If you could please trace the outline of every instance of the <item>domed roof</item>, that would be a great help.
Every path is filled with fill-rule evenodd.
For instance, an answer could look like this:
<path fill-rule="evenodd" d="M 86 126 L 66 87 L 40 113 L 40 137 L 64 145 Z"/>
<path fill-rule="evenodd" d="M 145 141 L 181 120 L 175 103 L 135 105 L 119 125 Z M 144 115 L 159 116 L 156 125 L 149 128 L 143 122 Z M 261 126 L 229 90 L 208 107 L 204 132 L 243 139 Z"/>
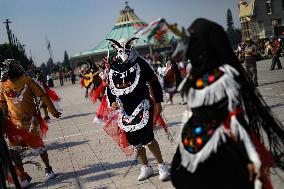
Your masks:
<path fill-rule="evenodd" d="M 72 58 L 77 58 L 94 55 L 104 53 L 106 53 L 109 49 L 112 50 L 110 43 L 106 39 L 113 39 L 118 41 L 119 39 L 124 38 L 129 39 L 133 37 L 135 37 L 135 33 L 139 30 L 139 26 L 147 25 L 147 23 L 145 22 L 136 15 L 133 9 L 130 8 L 127 1 L 126 0 L 126 4 L 125 8 L 120 11 L 120 14 L 114 26 L 111 31 L 107 34 L 104 40 L 100 43 L 94 48 L 88 51 L 78 53 L 72 56 Z M 135 48 L 139 48 L 155 44 L 157 43 L 153 40 L 148 41 L 148 39 L 144 36 L 139 36 L 139 39 L 137 40 L 135 44 Z M 168 36 L 168 38 L 169 38 L 174 36 Z"/>
<path fill-rule="evenodd" d="M 120 11 L 120 14 L 116 22 L 115 26 L 126 24 L 133 23 L 146 23 L 143 21 L 135 14 L 134 9 L 132 9 L 129 7 L 127 2 L 126 1 L 126 5 L 124 9 Z"/>

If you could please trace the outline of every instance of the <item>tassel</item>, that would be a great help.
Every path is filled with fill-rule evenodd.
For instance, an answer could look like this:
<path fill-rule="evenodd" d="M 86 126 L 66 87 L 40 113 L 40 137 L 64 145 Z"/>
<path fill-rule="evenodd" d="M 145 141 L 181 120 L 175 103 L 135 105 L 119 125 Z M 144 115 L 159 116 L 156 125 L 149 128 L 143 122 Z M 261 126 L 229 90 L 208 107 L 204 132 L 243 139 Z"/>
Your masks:
<path fill-rule="evenodd" d="M 129 146 L 129 144 L 127 140 L 125 131 L 121 130 L 120 139 L 120 146 L 123 148 L 125 148 Z"/>
<path fill-rule="evenodd" d="M 46 136 L 46 135 L 48 131 L 48 126 L 45 120 L 39 115 L 37 115 L 36 118 L 40 126 L 40 129 L 42 136 Z"/>
<path fill-rule="evenodd" d="M 53 101 L 58 101 L 59 99 L 59 97 L 56 93 L 56 92 L 48 88 L 47 90 L 46 88 L 46 93 L 49 98 Z"/>
<path fill-rule="evenodd" d="M 5 132 L 11 144 L 15 146 L 23 144 L 23 143 L 33 147 L 34 148 L 39 148 L 44 146 L 42 139 L 40 136 L 34 135 L 31 133 L 30 133 L 25 129 L 17 127 L 10 119 L 6 119 L 5 122 L 4 132 Z"/>
<path fill-rule="evenodd" d="M 258 139 L 256 135 L 252 134 L 251 135 L 251 139 L 253 143 L 255 146 L 256 150 L 260 157 L 262 165 L 261 170 L 261 174 L 260 178 L 262 181 L 263 185 L 263 189 L 273 189 L 273 187 L 271 183 L 270 175 L 269 174 L 269 170 L 273 164 L 273 159 L 272 155 L 266 148 L 262 142 Z"/>
<path fill-rule="evenodd" d="M 81 88 L 85 87 L 84 78 L 82 78 L 81 81 Z"/>
<path fill-rule="evenodd" d="M 133 148 L 130 148 L 130 146 L 127 140 L 125 131 L 124 131 L 119 128 L 117 119 L 119 118 L 118 113 L 114 113 L 116 112 L 110 110 L 108 119 L 105 126 L 103 128 L 106 133 L 115 141 L 120 148 L 126 155 L 127 156 L 131 156 L 133 153 Z"/>
<path fill-rule="evenodd" d="M 97 118 L 102 120 L 106 122 L 108 121 L 109 113 L 110 113 L 110 109 L 108 107 L 107 98 L 105 94 L 102 99 L 101 103 L 96 113 L 96 116 Z"/>
<path fill-rule="evenodd" d="M 104 89 L 104 85 L 102 81 L 101 83 L 97 89 L 92 89 L 89 96 L 90 96 L 91 99 L 94 104 L 96 103 L 102 93 L 103 89 Z"/>
<path fill-rule="evenodd" d="M 160 126 L 158 125 L 162 126 L 165 132 L 168 133 L 168 127 L 165 121 L 161 115 L 157 115 L 159 116 L 154 116 L 156 117 L 154 122 L 154 126 Z"/>

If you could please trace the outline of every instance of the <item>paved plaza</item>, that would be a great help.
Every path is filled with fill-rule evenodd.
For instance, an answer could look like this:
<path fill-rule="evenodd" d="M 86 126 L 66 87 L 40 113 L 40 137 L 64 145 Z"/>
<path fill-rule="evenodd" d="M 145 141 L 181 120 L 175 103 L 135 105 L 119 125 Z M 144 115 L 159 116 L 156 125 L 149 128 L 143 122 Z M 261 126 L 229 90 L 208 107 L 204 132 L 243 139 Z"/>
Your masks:
<path fill-rule="evenodd" d="M 80 88 L 78 80 L 76 85 L 72 85 L 68 82 L 62 87 L 56 85 L 55 89 L 62 98 L 62 103 L 64 108 L 64 112 L 61 119 L 52 118 L 49 124 L 49 132 L 45 142 L 48 147 L 51 164 L 56 174 L 56 178 L 48 181 L 46 181 L 43 170 L 38 170 L 36 166 L 32 165 L 26 165 L 26 169 L 33 179 L 31 188 L 46 188 L 50 189 L 61 188 L 80 188 L 85 189 L 89 188 L 104 189 L 168 189 L 173 188 L 170 181 L 162 182 L 158 179 L 158 172 L 156 163 L 151 153 L 148 153 L 150 162 L 154 167 L 156 175 L 149 179 L 141 182 L 137 182 L 137 177 L 140 171 L 140 166 L 135 160 L 134 155 L 130 157 L 126 157 L 104 131 L 100 125 L 92 124 L 98 104 L 94 105 L 88 100 L 84 99 L 84 90 Z M 271 71 L 269 69 L 271 60 L 258 62 L 259 88 L 265 99 L 274 112 L 283 122 L 284 118 L 284 69 Z M 177 94 L 174 99 L 174 105 L 164 106 L 164 115 L 168 123 L 170 131 L 176 139 L 179 130 L 182 113 L 186 106 L 178 104 L 182 101 Z M 173 156 L 177 146 L 175 142 L 171 143 L 167 138 L 163 130 L 158 128 L 155 132 L 156 138 L 160 145 L 164 160 L 170 165 Z M 284 181 L 278 176 L 274 174 L 277 172 L 284 180 L 284 173 L 277 171 L 273 171 L 273 183 L 276 189 L 284 189 Z M 38 157 L 34 159 L 42 164 Z M 281 58 L 282 64 L 284 64 L 284 60 Z M 215 173 L 218 174 L 218 169 Z"/>

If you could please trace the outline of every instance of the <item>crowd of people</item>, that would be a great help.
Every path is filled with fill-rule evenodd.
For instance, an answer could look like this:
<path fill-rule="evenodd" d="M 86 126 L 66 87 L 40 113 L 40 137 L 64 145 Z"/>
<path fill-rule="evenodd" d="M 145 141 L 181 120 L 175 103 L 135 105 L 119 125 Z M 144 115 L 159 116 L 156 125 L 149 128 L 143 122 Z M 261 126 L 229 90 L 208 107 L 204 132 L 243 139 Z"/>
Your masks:
<path fill-rule="evenodd" d="M 236 52 L 239 62 L 244 62 L 245 67 L 248 74 L 256 87 L 258 86 L 257 67 L 257 61 L 263 59 L 272 58 L 271 67 L 270 65 L 270 70 L 275 70 L 275 68 L 276 64 L 278 69 L 282 69 L 280 58 L 283 54 L 284 50 L 284 45 L 281 39 L 279 38 L 274 38 L 270 40 L 259 40 L 258 42 L 254 42 L 251 38 L 247 38 L 244 42 L 239 44 L 237 49 Z"/>
<path fill-rule="evenodd" d="M 257 60 L 269 59 L 272 58 L 275 53 L 276 50 L 280 49 L 280 53 L 283 54 L 284 46 L 283 39 L 275 37 L 274 38 L 268 39 L 262 39 L 255 41 L 254 41 L 250 38 L 245 39 L 245 41 L 238 44 L 238 46 L 235 52 L 240 62 L 243 62 L 245 57 L 245 48 L 247 45 L 247 41 L 252 41 L 256 48 L 256 56 Z"/>
<path fill-rule="evenodd" d="M 141 171 L 138 177 L 139 181 L 147 179 L 154 174 L 153 168 L 149 165 L 146 150 L 148 148 L 157 161 L 160 181 L 166 181 L 169 177 L 173 185 L 179 189 L 195 188 L 202 189 L 214 188 L 223 189 L 268 189 L 272 188 L 269 171 L 272 166 L 284 169 L 284 128 L 280 121 L 275 117 L 257 89 L 256 60 L 257 47 L 248 38 L 244 52 L 245 69 L 240 63 L 231 46 L 225 31 L 220 25 L 205 19 L 196 19 L 187 30 L 181 33 L 181 40 L 175 51 L 167 61 L 165 68 L 161 67 L 154 70 L 149 63 L 138 55 L 134 49 L 134 42 L 137 38 L 116 40 L 108 39 L 116 54 L 106 58 L 101 65 L 94 65 L 90 63 L 82 73 L 82 85 L 86 90 L 85 97 L 90 96 L 94 102 L 101 101 L 96 114 L 96 120 L 103 124 L 103 129 L 111 136 L 127 156 L 135 152 L 141 164 Z M 10 148 L 11 157 L 14 162 L 22 187 L 28 186 L 32 178 L 24 171 L 20 151 L 26 148 L 41 149 L 40 155 L 46 167 L 45 171 L 47 178 L 53 178 L 54 174 L 42 139 L 43 134 L 47 132 L 46 125 L 39 112 L 37 101 L 42 102 L 54 117 L 58 118 L 62 115 L 53 101 L 57 98 L 52 97 L 51 92 L 42 81 L 40 76 L 34 80 L 27 76 L 18 61 L 6 59 L 1 63 L 0 104 L 5 116 L 5 125 L 2 130 Z M 169 93 L 167 104 L 173 104 L 172 98 L 175 93 L 180 93 L 186 108 L 179 133 L 176 152 L 173 156 L 170 171 L 162 155 L 163 150 L 155 138 L 153 127 L 160 125 L 169 135 L 167 126 L 161 115 L 163 98 L 163 91 Z M 274 57 L 272 66 L 279 63 L 279 54 L 271 50 Z M 268 143 L 269 149 L 265 148 L 264 142 Z"/>

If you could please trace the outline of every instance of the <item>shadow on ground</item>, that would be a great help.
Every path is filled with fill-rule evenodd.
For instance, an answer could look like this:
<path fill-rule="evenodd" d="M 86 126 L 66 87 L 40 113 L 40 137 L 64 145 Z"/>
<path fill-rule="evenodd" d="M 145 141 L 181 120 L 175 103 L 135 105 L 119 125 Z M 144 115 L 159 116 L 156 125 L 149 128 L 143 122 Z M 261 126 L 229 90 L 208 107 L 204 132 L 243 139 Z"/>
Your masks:
<path fill-rule="evenodd" d="M 284 82 L 284 80 L 279 80 L 281 81 L 276 81 L 264 83 L 260 84 L 259 86 L 263 86 L 273 84 L 280 83 Z"/>
<path fill-rule="evenodd" d="M 59 119 L 61 120 L 73 118 L 86 116 L 91 115 L 96 113 L 93 112 L 89 112 L 91 113 L 83 113 L 72 115 L 66 116 Z"/>
<path fill-rule="evenodd" d="M 175 127 L 179 126 L 181 123 L 182 122 L 169 122 L 171 123 L 166 123 L 168 127 L 168 128 Z M 155 126 L 154 129 L 154 131 L 159 131 L 157 130 L 165 129 L 163 127 L 159 125 L 160 126 Z"/>
<path fill-rule="evenodd" d="M 280 107 L 284 106 L 284 103 L 280 103 L 270 106 L 271 109 Z"/>
<path fill-rule="evenodd" d="M 121 168 L 130 167 L 137 165 L 137 161 L 135 160 L 128 160 L 121 162 L 112 164 L 107 162 L 104 162 L 99 164 L 95 164 L 85 168 L 81 170 L 78 170 L 74 172 L 73 171 L 64 173 L 57 173 L 55 178 L 42 183 L 38 182 L 32 183 L 31 187 L 38 188 L 46 188 L 48 184 L 49 187 L 55 185 L 59 183 L 62 185 L 71 185 L 75 183 L 69 180 L 72 179 L 78 179 L 77 181 L 80 185 L 84 185 L 86 183 L 105 179 L 118 175 L 116 174 L 111 172 L 100 174 L 93 175 L 95 174 L 93 173 L 97 173 Z M 153 161 L 153 158 L 149 158 L 149 161 Z M 90 175 L 92 176 L 87 176 L 85 175 Z M 127 172 L 126 170 L 125 173 Z"/>
<path fill-rule="evenodd" d="M 67 148 L 72 147 L 79 145 L 84 144 L 90 141 L 84 140 L 86 141 L 72 142 L 62 143 L 54 142 L 47 145 L 47 149 L 50 150 L 63 150 Z"/>

